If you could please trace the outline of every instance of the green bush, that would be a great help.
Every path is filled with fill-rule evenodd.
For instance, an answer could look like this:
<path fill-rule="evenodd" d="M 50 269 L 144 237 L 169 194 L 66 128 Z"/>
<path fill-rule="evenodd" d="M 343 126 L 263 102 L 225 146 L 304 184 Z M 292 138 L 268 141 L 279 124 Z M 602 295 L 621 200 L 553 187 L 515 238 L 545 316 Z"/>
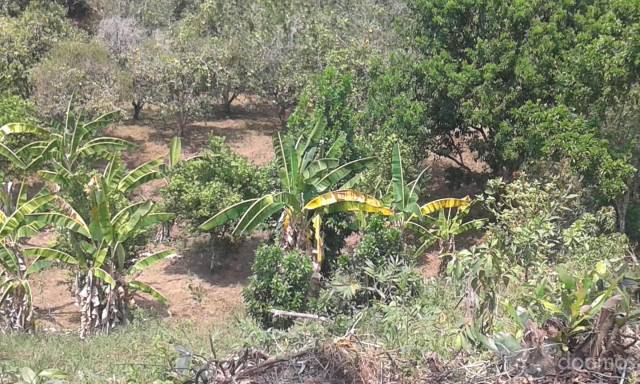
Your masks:
<path fill-rule="evenodd" d="M 301 312 L 306 311 L 308 296 L 311 286 L 311 278 L 313 271 L 311 259 L 307 256 L 298 252 L 287 252 L 278 246 L 272 245 L 263 245 L 258 248 L 248 285 L 243 292 L 244 298 L 249 314 L 264 327 L 288 328 L 292 324 L 292 320 L 283 318 L 274 318 L 271 313 L 271 309 L 277 309 Z"/>
<path fill-rule="evenodd" d="M 30 102 L 18 96 L 10 96 L 2 97 L 0 96 L 0 126 L 10 123 L 14 123 L 18 122 L 23 123 L 37 123 L 35 106 Z"/>
<path fill-rule="evenodd" d="M 312 80 L 303 93 L 298 104 L 287 122 L 288 133 L 294 137 L 298 137 L 305 132 L 311 131 L 316 124 L 326 124 L 320 150 L 327 151 L 330 147 L 335 145 L 340 147 L 338 159 L 343 160 L 353 160 L 360 157 L 355 146 L 355 127 L 353 119 L 355 112 L 352 97 L 351 77 L 340 72 L 334 68 L 329 68 Z"/>
<path fill-rule="evenodd" d="M 178 219 L 183 220 L 189 224 L 193 229 L 226 207 L 246 199 L 257 197 L 268 191 L 270 187 L 269 180 L 269 168 L 258 168 L 241 156 L 234 153 L 221 137 L 212 137 L 209 146 L 209 150 L 201 156 L 181 163 L 175 168 L 170 176 L 169 185 L 162 190 L 165 201 L 165 209 L 176 214 Z M 224 233 L 227 228 L 223 228 L 218 234 Z"/>
<path fill-rule="evenodd" d="M 406 252 L 400 229 L 389 227 L 389 223 L 375 216 L 364 230 L 363 236 L 352 255 L 344 254 L 337 258 L 333 276 L 327 289 L 322 292 L 316 303 L 316 310 L 330 314 L 337 313 L 352 313 L 358 309 L 367 307 L 376 302 L 387 303 L 400 303 L 418 295 L 421 289 L 422 277 L 414 270 L 415 258 Z"/>
<path fill-rule="evenodd" d="M 462 296 L 466 296 L 467 315 L 474 320 L 472 336 L 482 343 L 483 337 L 473 333 L 488 334 L 501 331 L 514 332 L 514 323 L 508 318 L 517 306 L 528 308 L 531 304 L 531 294 L 535 293 L 536 298 L 550 303 L 560 296 L 559 282 L 562 278 L 560 271 L 568 271 L 577 278 L 591 273 L 594 265 L 608 265 L 608 269 L 620 272 L 627 267 L 625 259 L 632 253 L 626 235 L 615 232 L 615 211 L 609 206 L 593 212 L 581 194 L 583 189 L 566 185 L 567 179 L 544 182 L 532 179 L 525 175 L 508 184 L 500 180 L 489 180 L 486 194 L 483 199 L 485 206 L 493 215 L 493 222 L 489 224 L 482 243 L 457 253 L 449 264 L 448 271 L 453 277 L 452 281 Z"/>
<path fill-rule="evenodd" d="M 566 180 L 554 179 L 539 181 L 524 175 L 513 182 L 508 184 L 499 179 L 489 181 L 484 199 L 484 205 L 494 217 L 494 222 L 488 226 L 486 237 L 487 243 L 495 243 L 494 247 L 505 255 L 515 268 L 524 268 L 526 279 L 528 268 L 542 268 L 546 265 L 567 262 L 574 263 L 577 269 L 603 259 L 620 259 L 630 251 L 627 237 L 615 232 L 615 213 L 612 208 L 606 207 L 594 212 L 587 203 L 582 188 L 578 185 L 567 185 Z"/>

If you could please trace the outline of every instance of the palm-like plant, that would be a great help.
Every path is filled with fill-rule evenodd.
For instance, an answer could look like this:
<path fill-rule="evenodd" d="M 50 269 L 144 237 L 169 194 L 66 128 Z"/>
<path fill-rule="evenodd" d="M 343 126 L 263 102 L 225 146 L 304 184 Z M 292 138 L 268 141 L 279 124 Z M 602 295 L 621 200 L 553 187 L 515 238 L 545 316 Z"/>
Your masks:
<path fill-rule="evenodd" d="M 412 230 L 417 234 L 421 241 L 421 245 L 416 252 L 421 253 L 431 246 L 437 243 L 440 254 L 450 254 L 456 251 L 455 242 L 456 237 L 470 231 L 479 229 L 484 225 L 485 219 L 476 219 L 465 221 L 469 214 L 471 206 L 471 200 L 468 196 L 462 199 L 442 199 L 433 201 L 423 206 L 421 217 L 417 220 L 412 220 L 409 224 Z"/>
<path fill-rule="evenodd" d="M 13 123 L 0 127 L 0 155 L 6 158 L 18 167 L 24 170 L 38 170 L 42 177 L 54 182 L 66 190 L 70 188 L 72 181 L 77 180 L 76 175 L 80 172 L 84 172 L 83 166 L 90 161 L 111 158 L 115 152 L 122 151 L 131 144 L 127 141 L 117 138 L 96 135 L 113 120 L 115 113 L 108 113 L 88 122 L 83 121 L 81 114 L 77 116 L 72 112 L 70 103 L 63 123 L 55 123 L 51 129 L 45 129 L 31 124 Z M 2 143 L 7 135 L 20 135 L 27 134 L 34 135 L 37 139 L 14 151 Z"/>
<path fill-rule="evenodd" d="M 0 319 L 9 329 L 18 330 L 30 330 L 33 326 L 33 310 L 30 280 L 30 276 L 46 268 L 49 264 L 37 258 L 29 260 L 26 256 L 27 250 L 24 243 L 25 239 L 38 233 L 42 226 L 33 220 L 33 215 L 53 199 L 54 195 L 41 193 L 31 199 L 27 198 L 26 188 L 21 184 L 16 193 L 14 184 L 8 182 L 3 184 L 0 193 Z"/>
<path fill-rule="evenodd" d="M 81 309 L 81 337 L 85 337 L 93 329 L 108 331 L 115 325 L 130 320 L 129 305 L 135 292 L 145 292 L 161 302 L 167 301 L 156 289 L 136 278 L 144 269 L 174 254 L 172 251 L 164 251 L 140 258 L 138 254 L 130 250 L 133 241 L 156 225 L 171 218 L 171 214 L 155 212 L 153 203 L 149 201 L 130 203 L 127 199 L 125 208 L 118 208 L 116 201 L 122 201 L 124 195 L 143 182 L 159 175 L 159 161 L 147 163 L 128 173 L 113 159 L 102 174 L 93 176 L 85 191 L 86 203 L 89 207 L 87 215 L 83 215 L 70 204 L 62 199 L 58 200 L 60 208 L 58 212 L 41 213 L 38 217 L 42 225 L 52 224 L 69 234 L 69 246 L 65 249 L 30 248 L 29 253 L 35 256 L 60 261 L 70 265 L 76 272 L 75 290 L 76 298 Z"/>
<path fill-rule="evenodd" d="M 416 254 L 420 254 L 437 242 L 441 253 L 449 253 L 455 250 L 455 237 L 470 230 L 479 228 L 483 224 L 484 220 L 463 221 L 468 215 L 472 200 L 468 197 L 460 199 L 456 198 L 447 198 L 435 200 L 422 205 L 419 204 L 419 192 L 418 185 L 420 177 L 425 173 L 424 169 L 420 174 L 417 179 L 409 183 L 404 180 L 404 175 L 401 155 L 399 145 L 396 144 L 393 149 L 392 168 L 392 185 L 393 193 L 391 206 L 396 213 L 395 218 L 400 225 L 413 231 L 419 237 L 420 243 Z"/>
<path fill-rule="evenodd" d="M 237 235 L 250 232 L 276 214 L 280 213 L 281 240 L 283 249 L 296 249 L 308 253 L 313 252 L 312 229 L 315 226 L 316 250 L 315 268 L 317 273 L 322 262 L 321 217 L 314 211 L 335 212 L 358 211 L 390 214 L 389 209 L 385 208 L 381 202 L 374 198 L 350 189 L 359 176 L 359 173 L 373 158 L 358 159 L 341 165 L 336 157 L 339 149 L 334 145 L 322 154 L 320 139 L 325 125 L 319 122 L 306 139 L 302 136 L 295 141 L 290 137 L 283 139 L 278 132 L 275 148 L 280 171 L 280 190 L 258 198 L 242 201 L 223 210 L 202 224 L 200 229 L 207 231 L 237 219 L 232 234 Z"/>

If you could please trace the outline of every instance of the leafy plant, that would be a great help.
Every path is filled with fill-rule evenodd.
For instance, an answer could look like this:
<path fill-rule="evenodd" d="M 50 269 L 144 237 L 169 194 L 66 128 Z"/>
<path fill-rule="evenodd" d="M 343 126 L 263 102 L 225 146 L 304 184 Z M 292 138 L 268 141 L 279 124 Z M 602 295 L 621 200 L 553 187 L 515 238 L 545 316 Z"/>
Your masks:
<path fill-rule="evenodd" d="M 262 245 L 257 250 L 254 264 L 252 268 L 253 273 L 243 294 L 250 315 L 265 327 L 286 328 L 292 324 L 291 319 L 274 318 L 271 309 L 277 309 L 297 312 L 301 312 L 306 309 L 308 297 L 311 288 L 310 281 L 313 272 L 311 260 L 303 254 L 297 251 L 286 251 L 276 245 Z"/>
<path fill-rule="evenodd" d="M 208 149 L 198 156 L 167 167 L 165 172 L 167 185 L 162 191 L 165 200 L 164 205 L 167 210 L 176 214 L 177 218 L 186 222 L 192 227 L 197 227 L 212 216 L 226 207 L 247 199 L 254 198 L 266 192 L 269 185 L 268 175 L 232 150 L 221 137 L 211 137 Z M 230 229 L 226 227 L 221 227 L 216 230 L 216 235 L 222 235 Z"/>
<path fill-rule="evenodd" d="M 45 129 L 29 123 L 13 123 L 7 124 L 0 128 L 0 156 L 3 155 L 11 161 L 13 165 L 28 171 L 38 171 L 40 176 L 46 180 L 58 185 L 66 198 L 71 200 L 82 194 L 82 190 L 88 181 L 88 169 L 92 162 L 109 159 L 118 154 L 130 145 L 127 141 L 116 138 L 99 136 L 100 131 L 106 127 L 117 114 L 113 113 L 108 113 L 88 122 L 84 120 L 81 114 L 76 114 L 69 102 L 63 123 L 55 122 L 51 129 Z M 36 139 L 13 152 L 3 142 L 13 136 L 28 135 L 35 135 Z"/>
<path fill-rule="evenodd" d="M 113 159 L 103 173 L 94 175 L 86 188 L 85 194 L 87 213 L 83 214 L 68 202 L 61 200 L 59 211 L 39 214 L 38 219 L 44 223 L 54 225 L 69 235 L 68 249 L 52 249 L 30 248 L 29 254 L 62 262 L 70 266 L 76 273 L 75 294 L 81 309 L 81 321 L 80 334 L 83 338 L 94 329 L 108 331 L 118 323 L 128 322 L 130 318 L 129 306 L 135 292 L 143 292 L 162 302 L 167 301 L 156 289 L 135 278 L 145 269 L 164 259 L 173 255 L 173 251 L 163 251 L 144 256 L 133 251 L 130 246 L 137 238 L 158 224 L 171 218 L 171 214 L 156 212 L 152 201 L 128 202 L 122 209 L 117 206 L 123 195 L 151 178 L 158 176 L 158 164 L 147 163 L 131 171 L 127 172 Z"/>
<path fill-rule="evenodd" d="M 55 197 L 51 194 L 43 193 L 38 194 L 29 200 L 27 196 L 27 187 L 23 184 L 16 188 L 14 184 L 7 182 L 2 184 L 2 191 L 0 191 L 0 320 L 10 329 L 14 330 L 29 331 L 34 328 L 32 291 L 29 279 L 32 275 L 41 271 L 50 265 L 39 258 L 31 259 L 27 258 L 29 249 L 24 244 L 25 239 L 38 233 L 42 227 L 35 222 L 33 216 L 39 212 Z"/>
<path fill-rule="evenodd" d="M 392 227 L 380 217 L 373 217 L 363 231 L 362 238 L 352 254 L 341 255 L 336 262 L 335 272 L 326 289 L 317 301 L 317 309 L 323 312 L 336 313 L 352 313 L 356 310 L 370 306 L 376 303 L 395 303 L 399 305 L 420 293 L 422 277 L 414 270 L 415 260 L 410 253 L 405 251 L 405 246 L 402 236 L 402 232 L 397 228 Z"/>
<path fill-rule="evenodd" d="M 470 212 L 471 204 L 471 200 L 467 197 L 463 199 L 446 199 L 436 200 L 429 203 L 422 207 L 420 218 L 409 221 L 409 227 L 417 236 L 420 244 L 416 251 L 416 255 L 421 255 L 430 247 L 437 244 L 439 254 L 442 260 L 440 266 L 440 273 L 446 271 L 448 260 L 456 251 L 456 245 L 455 241 L 457 237 L 471 231 L 481 229 L 487 220 L 481 219 L 476 219 L 465 221 Z M 437 212 L 437 217 L 432 215 Z"/>
<path fill-rule="evenodd" d="M 36 372 L 32 369 L 28 367 L 16 368 L 12 367 L 4 368 L 0 366 L 0 382 L 6 380 L 11 380 L 12 383 L 21 384 L 44 384 L 66 379 L 67 375 L 63 371 L 56 369 L 44 369 L 38 372 Z"/>
<path fill-rule="evenodd" d="M 558 325 L 557 335 L 554 335 L 554 341 L 560 342 L 565 350 L 569 349 L 573 350 L 578 347 L 577 343 L 581 335 L 593 332 L 596 326 L 595 322 L 605 303 L 619 292 L 616 282 L 611 283 L 612 276 L 607 263 L 601 261 L 597 263 L 592 272 L 577 276 L 562 266 L 556 268 L 556 279 L 543 278 L 536 284 L 531 292 L 531 303 L 529 307 L 529 313 L 534 314 L 540 323 L 551 321 Z"/>
<path fill-rule="evenodd" d="M 440 254 L 447 254 L 455 250 L 455 237 L 460 235 L 470 230 L 479 228 L 484 220 L 463 221 L 470 211 L 471 200 L 468 196 L 462 199 L 446 198 L 432 201 L 419 206 L 420 193 L 419 186 L 420 180 L 426 169 L 422 171 L 414 181 L 407 184 L 400 144 L 395 144 L 393 148 L 391 165 L 392 185 L 392 198 L 391 206 L 395 213 L 393 219 L 398 222 L 401 228 L 408 228 L 416 234 L 420 243 L 416 253 L 421 256 L 431 245 L 438 242 Z M 432 217 L 434 213 L 438 214 L 437 218 Z"/>
<path fill-rule="evenodd" d="M 295 142 L 290 136 L 284 139 L 278 134 L 275 148 L 279 166 L 280 186 L 278 190 L 261 197 L 242 201 L 222 210 L 200 226 L 201 230 L 210 230 L 239 218 L 231 234 L 235 235 L 250 232 L 276 213 L 280 213 L 281 243 L 284 250 L 298 250 L 311 255 L 313 247 L 310 239 L 315 236 L 316 254 L 314 261 L 314 269 L 318 273 L 323 262 L 324 249 L 321 228 L 322 218 L 319 212 L 324 214 L 353 211 L 389 214 L 389 210 L 376 199 L 353 190 L 348 189 L 358 177 L 358 172 L 372 159 L 359 159 L 340 165 L 333 146 L 324 153 L 318 145 L 318 141 L 325 127 L 319 123 L 305 140 L 302 136 Z"/>

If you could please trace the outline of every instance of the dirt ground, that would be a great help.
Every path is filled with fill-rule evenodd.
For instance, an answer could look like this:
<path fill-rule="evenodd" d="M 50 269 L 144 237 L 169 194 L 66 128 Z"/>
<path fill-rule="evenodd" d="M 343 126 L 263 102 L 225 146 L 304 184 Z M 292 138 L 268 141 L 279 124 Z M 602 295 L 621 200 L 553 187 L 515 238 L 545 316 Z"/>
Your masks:
<path fill-rule="evenodd" d="M 172 319 L 188 319 L 205 325 L 223 321 L 243 311 L 242 289 L 249 275 L 254 252 L 264 234 L 257 235 L 228 250 L 226 255 L 217 255 L 213 273 L 211 269 L 211 249 L 208 245 L 206 237 L 187 239 L 180 230 L 174 228 L 178 239 L 175 249 L 182 250 L 176 257 L 158 264 L 143 273 L 139 279 L 152 285 L 169 299 L 167 308 L 145 297 L 137 297 L 136 302 L 142 307 Z M 210 135 L 223 136 L 231 147 L 238 153 L 258 165 L 264 165 L 274 158 L 272 136 L 281 126 L 276 113 L 268 108 L 255 108 L 246 103 L 236 107 L 231 116 L 195 122 L 186 128 L 183 139 L 183 158 L 189 158 L 206 148 Z M 36 277 L 34 283 L 34 304 L 36 308 L 39 327 L 52 332 L 72 331 L 79 325 L 79 316 L 70 289 L 72 278 L 67 271 L 55 270 Z M 154 117 L 137 122 L 125 122 L 107 129 L 106 135 L 122 138 L 130 141 L 137 146 L 125 154 L 124 159 L 130 168 L 151 160 L 168 157 L 169 142 L 175 134 L 174 127 Z M 462 197 L 476 192 L 473 186 L 452 190 L 444 182 L 444 169 L 452 165 L 449 161 L 435 158 L 427 158 L 427 164 L 431 169 L 432 180 L 430 193 L 434 199 L 446 196 Z M 142 186 L 139 197 L 158 201 L 164 181 L 157 180 Z M 440 261 L 436 254 L 430 254 L 420 268 L 425 277 L 436 276 Z M 46 246 L 54 240 L 50 233 L 33 240 L 33 245 Z"/>
<path fill-rule="evenodd" d="M 258 235 L 229 250 L 227 255 L 217 256 L 215 268 L 211 271 L 211 254 L 205 238 L 189 239 L 178 247 L 182 253 L 171 259 L 155 265 L 140 276 L 140 280 L 151 284 L 169 299 L 169 304 L 166 308 L 144 297 L 136 297 L 136 302 L 142 307 L 175 319 L 186 319 L 209 324 L 226 319 L 243 310 L 241 291 L 249 274 L 254 252 L 262 236 Z M 193 123 L 186 129 L 183 139 L 183 158 L 189 158 L 206 147 L 210 135 L 224 136 L 228 144 L 241 155 L 258 165 L 264 165 L 273 159 L 272 135 L 281 126 L 276 114 L 267 110 L 248 110 L 239 107 L 231 117 Z M 66 270 L 54 270 L 36 277 L 33 285 L 34 293 L 34 304 L 36 308 L 39 327 L 49 331 L 71 331 L 79 325 L 79 315 L 70 289 L 72 278 Z M 167 157 L 170 140 L 174 135 L 174 129 L 169 125 L 155 119 L 147 119 L 140 122 L 128 122 L 108 128 L 104 134 L 132 141 L 136 146 L 125 154 L 124 159 L 130 168 L 151 160 Z M 164 185 L 162 180 L 157 180 L 142 186 L 140 193 L 143 198 L 159 201 L 159 190 Z M 32 240 L 32 245 L 48 246 L 54 239 L 49 233 Z"/>

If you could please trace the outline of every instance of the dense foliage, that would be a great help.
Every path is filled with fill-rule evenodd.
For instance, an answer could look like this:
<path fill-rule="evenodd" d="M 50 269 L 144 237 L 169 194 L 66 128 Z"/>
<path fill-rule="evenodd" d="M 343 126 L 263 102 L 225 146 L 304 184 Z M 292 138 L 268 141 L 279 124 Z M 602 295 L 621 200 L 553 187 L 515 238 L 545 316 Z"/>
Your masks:
<path fill-rule="evenodd" d="M 243 293 L 248 312 L 264 327 L 286 327 L 292 325 L 292 320 L 285 318 L 274 318 L 271 309 L 300 312 L 304 312 L 307 308 L 311 286 L 310 279 L 313 271 L 310 259 L 296 251 L 283 251 L 281 247 L 270 245 L 262 245 L 256 252 L 255 261 L 252 268 L 253 275 Z"/>
<path fill-rule="evenodd" d="M 267 169 L 259 169 L 244 158 L 234 153 L 221 137 L 211 137 L 208 149 L 195 158 L 181 163 L 170 172 L 168 184 L 163 191 L 165 209 L 177 213 L 178 218 L 189 224 L 192 228 L 196 228 L 216 213 L 226 207 L 244 200 L 257 197 L 268 191 L 271 184 L 270 176 Z M 219 234 L 225 232 L 224 228 Z"/>
<path fill-rule="evenodd" d="M 150 285 L 139 276 L 146 269 L 177 253 L 188 264 L 189 290 L 199 306 L 206 290 L 191 283 L 241 285 L 246 276 L 243 257 L 226 257 L 221 275 L 209 279 L 204 270 L 192 270 L 193 249 L 202 242 L 206 254 L 233 254 L 245 235 L 261 232 L 251 270 L 243 294 L 247 315 L 232 323 L 241 346 L 260 346 L 306 360 L 297 376 L 313 361 L 322 362 L 324 372 L 335 366 L 364 382 L 489 381 L 524 375 L 527 382 L 568 377 L 585 383 L 591 368 L 567 373 L 558 362 L 624 358 L 627 363 L 640 364 L 638 249 L 640 217 L 640 2 L 627 0 L 515 1 L 453 0 L 143 0 L 3 0 L 0 7 L 0 333 L 41 332 L 34 279 L 54 268 L 70 271 L 82 337 L 109 332 L 117 325 L 148 321 L 134 305 L 140 294 L 166 304 L 162 281 Z M 226 365 L 216 354 L 217 339 L 206 340 L 213 356 L 204 367 L 192 367 L 203 355 L 164 345 L 152 368 L 158 380 L 239 382 L 251 379 L 236 362 L 261 353 L 249 350 Z M 252 163 L 216 134 L 203 141 L 201 133 L 224 117 L 224 129 L 240 117 L 246 125 L 232 134 L 261 130 L 272 132 L 274 161 L 263 167 Z M 63 374 L 37 360 L 32 368 L 0 367 L 0 380 L 43 381 Z M 639 379 L 626 365 L 593 374 L 620 383 Z M 142 367 L 132 380 L 117 375 L 109 356 L 109 382 L 146 381 Z M 325 354 L 319 359 L 291 350 L 311 345 Z M 157 145 L 168 144 L 168 161 L 158 157 Z M 100 381 L 77 367 L 80 381 Z M 253 364 L 250 373 L 270 368 Z M 167 261 L 166 271 L 180 270 Z M 191 308 L 193 303 L 171 303 Z"/>

